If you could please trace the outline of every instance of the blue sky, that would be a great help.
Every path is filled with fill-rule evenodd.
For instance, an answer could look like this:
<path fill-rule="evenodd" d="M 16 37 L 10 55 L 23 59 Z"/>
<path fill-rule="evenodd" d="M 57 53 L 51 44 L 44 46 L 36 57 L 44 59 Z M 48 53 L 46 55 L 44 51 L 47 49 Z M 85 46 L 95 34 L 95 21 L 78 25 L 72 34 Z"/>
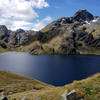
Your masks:
<path fill-rule="evenodd" d="M 19 28 L 26 29 L 28 29 L 39 30 L 45 26 L 49 23 L 58 18 L 62 17 L 66 17 L 73 16 L 75 12 L 79 10 L 80 9 L 86 9 L 94 15 L 96 16 L 100 16 L 100 0 L 0 0 L 0 22 L 1 26 L 2 24 L 6 25 L 9 29 L 15 30 Z"/>
<path fill-rule="evenodd" d="M 97 15 L 100 16 L 100 0 L 47 0 L 47 1 L 50 5 L 51 6 L 47 9 L 45 9 L 41 11 L 38 12 L 42 15 L 41 17 L 45 15 L 46 14 L 50 16 L 55 19 L 60 17 L 67 16 L 73 16 L 74 13 L 80 9 L 83 9 L 84 8 L 91 12 L 93 14 L 97 16 Z"/>

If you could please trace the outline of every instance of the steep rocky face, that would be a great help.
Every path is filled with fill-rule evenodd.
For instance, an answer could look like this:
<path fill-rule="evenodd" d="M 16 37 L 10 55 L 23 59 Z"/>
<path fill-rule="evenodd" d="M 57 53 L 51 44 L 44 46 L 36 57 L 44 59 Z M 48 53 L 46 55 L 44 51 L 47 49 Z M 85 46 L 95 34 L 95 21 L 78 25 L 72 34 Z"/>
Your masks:
<path fill-rule="evenodd" d="M 14 32 L 11 32 L 8 39 L 8 43 L 15 45 L 22 45 L 26 44 L 30 41 L 35 39 L 36 32 L 32 31 L 32 32 L 18 31 L 18 30 Z"/>
<path fill-rule="evenodd" d="M 94 19 L 94 16 L 85 9 L 81 9 L 83 10 L 78 10 L 80 11 L 76 12 L 74 16 L 73 15 L 74 20 L 81 21 L 90 21 Z"/>
<path fill-rule="evenodd" d="M 19 29 L 14 32 L 17 34 L 25 33 L 26 32 L 22 29 Z"/>
<path fill-rule="evenodd" d="M 33 31 L 24 31 L 23 29 L 19 29 L 15 31 L 8 30 L 6 26 L 4 25 L 0 25 L 0 40 L 4 40 L 6 43 L 14 45 L 20 45 L 18 46 L 26 44 L 30 41 L 31 41 L 33 40 L 37 37 L 35 36 L 37 32 Z"/>
<path fill-rule="evenodd" d="M 48 25 L 44 28 L 42 29 L 40 34 L 38 35 L 38 39 L 43 45 L 43 50 L 49 49 L 49 51 L 51 50 L 53 54 L 74 54 L 82 52 L 86 52 L 88 53 L 92 52 L 99 51 L 100 47 L 100 33 L 99 28 L 100 26 L 99 21 L 99 17 L 96 17 L 94 16 L 86 10 L 84 9 L 80 10 L 73 16 L 71 17 L 63 17 L 55 21 Z M 94 27 L 94 23 L 95 25 L 97 27 Z M 44 45 L 46 42 L 46 46 Z"/>
<path fill-rule="evenodd" d="M 0 39 L 3 40 L 7 41 L 8 34 L 8 30 L 5 25 L 0 25 Z"/>

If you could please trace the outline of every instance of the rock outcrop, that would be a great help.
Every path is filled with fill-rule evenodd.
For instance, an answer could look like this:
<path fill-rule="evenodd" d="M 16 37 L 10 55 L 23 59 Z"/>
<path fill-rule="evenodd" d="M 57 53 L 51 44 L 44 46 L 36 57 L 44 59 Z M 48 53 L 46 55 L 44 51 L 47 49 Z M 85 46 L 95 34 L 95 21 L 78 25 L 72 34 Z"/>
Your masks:
<path fill-rule="evenodd" d="M 8 30 L 6 26 L 4 25 L 0 25 L 0 40 L 2 40 L 7 43 L 9 44 L 16 45 L 20 45 L 18 46 L 26 44 L 31 40 L 34 40 L 36 36 L 36 33 L 38 32 L 32 31 L 26 31 L 22 29 L 19 29 L 15 31 Z"/>
<path fill-rule="evenodd" d="M 9 100 L 6 96 L 3 96 L 3 98 L 2 96 L 0 100 Z"/>
<path fill-rule="evenodd" d="M 69 92 L 67 92 L 67 89 L 62 95 L 62 100 L 85 100 L 84 97 L 84 93 L 83 95 L 82 91 L 78 90 L 77 92 L 77 90 L 73 90 Z M 80 95 L 80 93 L 81 93 L 81 94 Z"/>

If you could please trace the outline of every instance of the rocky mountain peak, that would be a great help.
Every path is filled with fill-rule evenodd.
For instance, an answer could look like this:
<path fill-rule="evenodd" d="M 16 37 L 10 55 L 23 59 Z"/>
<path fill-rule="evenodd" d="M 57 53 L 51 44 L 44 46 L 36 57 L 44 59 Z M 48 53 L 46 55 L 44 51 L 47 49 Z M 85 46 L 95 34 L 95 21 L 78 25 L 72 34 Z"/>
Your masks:
<path fill-rule="evenodd" d="M 80 9 L 80 10 L 76 12 L 74 16 L 73 15 L 74 20 L 81 21 L 90 21 L 94 19 L 94 16 L 89 12 L 85 9 Z"/>
<path fill-rule="evenodd" d="M 7 27 L 4 25 L 0 25 L 0 31 L 8 31 Z"/>
<path fill-rule="evenodd" d="M 0 25 L 0 34 L 1 38 L 5 38 L 3 37 L 7 36 L 8 32 L 8 30 L 6 26 L 4 25 Z"/>
<path fill-rule="evenodd" d="M 22 29 L 18 29 L 14 32 L 17 34 L 23 33 L 26 32 Z"/>

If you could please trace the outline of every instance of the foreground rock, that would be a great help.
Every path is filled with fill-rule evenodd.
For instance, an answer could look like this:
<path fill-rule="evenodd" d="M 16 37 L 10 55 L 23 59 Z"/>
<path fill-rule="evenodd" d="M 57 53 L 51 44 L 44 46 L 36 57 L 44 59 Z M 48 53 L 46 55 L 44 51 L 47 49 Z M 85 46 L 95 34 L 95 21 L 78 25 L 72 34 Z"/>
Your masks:
<path fill-rule="evenodd" d="M 84 97 L 84 95 L 82 91 L 78 90 L 72 90 L 72 91 L 68 93 L 66 90 L 62 95 L 62 100 L 85 100 Z"/>
<path fill-rule="evenodd" d="M 0 100 L 9 100 L 6 96 L 3 96 L 3 98 L 2 96 Z"/>

